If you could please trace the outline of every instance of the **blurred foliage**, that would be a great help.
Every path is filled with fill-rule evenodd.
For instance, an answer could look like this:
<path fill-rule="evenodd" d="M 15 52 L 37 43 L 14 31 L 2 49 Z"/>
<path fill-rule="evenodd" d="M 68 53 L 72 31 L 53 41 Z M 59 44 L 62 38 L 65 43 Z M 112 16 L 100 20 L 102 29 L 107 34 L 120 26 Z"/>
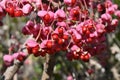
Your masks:
<path fill-rule="evenodd" d="M 120 5 L 120 0 L 113 0 L 114 3 L 118 4 L 119 7 Z"/>

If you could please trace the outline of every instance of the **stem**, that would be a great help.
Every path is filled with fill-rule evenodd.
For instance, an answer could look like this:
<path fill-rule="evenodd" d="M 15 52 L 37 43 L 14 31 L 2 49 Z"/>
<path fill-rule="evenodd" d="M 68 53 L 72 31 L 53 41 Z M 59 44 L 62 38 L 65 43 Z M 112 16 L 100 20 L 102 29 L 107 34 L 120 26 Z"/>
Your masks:
<path fill-rule="evenodd" d="M 14 60 L 14 64 L 6 69 L 6 70 L 2 76 L 2 78 L 0 80 L 13 80 L 13 78 L 16 73 L 20 68 L 23 64 L 23 62 L 27 59 L 29 55 L 21 62 L 18 60 Z M 26 50 L 23 51 L 26 52 Z"/>
<path fill-rule="evenodd" d="M 23 63 L 29 56 L 28 54 L 27 57 L 21 62 L 18 60 L 14 60 L 14 61 L 13 65 L 12 65 L 8 67 L 7 67 L 6 71 L 5 71 L 0 79 L 1 80 L 13 80 L 13 78 L 16 73 L 20 68 L 23 64 Z M 25 45 L 26 42 L 25 42 L 22 47 L 19 47 L 21 48 L 17 51 L 19 51 L 26 46 Z M 26 48 L 22 50 L 24 53 L 28 53 L 27 52 Z M 28 39 L 26 41 L 28 40 L 29 38 L 30 40 L 32 36 L 29 36 Z"/>
<path fill-rule="evenodd" d="M 44 68 L 41 80 L 51 80 L 51 78 L 53 74 L 53 70 L 55 63 L 55 55 L 54 54 L 52 55 L 47 54 L 46 56 L 46 60 L 44 64 Z"/>
<path fill-rule="evenodd" d="M 83 2 L 85 6 L 86 10 L 88 10 L 88 8 L 85 0 L 83 0 Z"/>
<path fill-rule="evenodd" d="M 2 80 L 12 80 L 12 79 L 15 74 L 19 69 L 21 65 L 21 62 L 20 62 L 16 60 L 14 63 L 15 64 L 11 66 L 7 68 L 7 69 L 3 75 L 1 79 Z"/>

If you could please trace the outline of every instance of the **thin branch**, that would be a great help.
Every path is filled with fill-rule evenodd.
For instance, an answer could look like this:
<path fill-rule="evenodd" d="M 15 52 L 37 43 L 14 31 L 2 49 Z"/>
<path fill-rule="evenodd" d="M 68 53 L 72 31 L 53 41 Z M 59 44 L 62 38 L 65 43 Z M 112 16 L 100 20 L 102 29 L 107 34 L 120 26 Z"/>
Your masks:
<path fill-rule="evenodd" d="M 20 61 L 15 59 L 13 65 L 9 66 L 3 74 L 0 80 L 12 80 L 17 71 L 18 71 L 23 64 L 26 59 L 27 59 L 29 55 L 21 62 Z M 20 46 L 20 49 L 18 51 L 22 49 L 23 48 L 25 49 L 21 50 L 25 53 L 28 53 L 26 49 L 27 48 L 24 48 L 26 43 L 27 42 L 25 42 L 21 48 Z M 29 36 L 27 40 L 26 41 L 28 40 L 29 39 L 33 38 L 31 37 L 33 36 Z"/>
<path fill-rule="evenodd" d="M 53 75 L 53 70 L 55 63 L 55 55 L 54 54 L 52 55 L 48 55 L 47 53 L 46 58 L 46 62 L 44 64 L 44 68 L 41 80 L 51 80 L 51 76 Z"/>
<path fill-rule="evenodd" d="M 15 74 L 19 69 L 22 64 L 20 61 L 16 60 L 15 59 L 14 65 L 11 66 L 7 68 L 4 74 L 3 75 L 1 80 L 12 80 L 12 78 L 13 78 Z"/>

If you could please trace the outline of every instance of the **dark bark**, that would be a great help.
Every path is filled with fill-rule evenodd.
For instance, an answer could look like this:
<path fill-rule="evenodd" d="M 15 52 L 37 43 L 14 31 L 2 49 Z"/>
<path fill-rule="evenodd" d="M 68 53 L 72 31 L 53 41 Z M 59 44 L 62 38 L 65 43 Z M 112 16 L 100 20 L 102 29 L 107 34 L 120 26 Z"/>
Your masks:
<path fill-rule="evenodd" d="M 46 60 L 44 64 L 44 68 L 41 80 L 51 80 L 53 73 L 53 71 L 55 63 L 55 55 L 46 55 Z"/>

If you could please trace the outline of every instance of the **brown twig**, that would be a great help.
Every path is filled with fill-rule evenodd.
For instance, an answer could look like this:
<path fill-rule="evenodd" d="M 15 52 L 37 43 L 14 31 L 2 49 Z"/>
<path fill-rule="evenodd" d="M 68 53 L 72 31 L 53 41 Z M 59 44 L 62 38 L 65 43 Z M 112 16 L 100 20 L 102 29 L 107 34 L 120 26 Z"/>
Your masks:
<path fill-rule="evenodd" d="M 44 68 L 41 80 L 51 80 L 51 76 L 53 75 L 53 70 L 55 63 L 55 57 L 54 56 L 56 55 L 48 55 L 47 53 L 46 58 L 46 62 L 44 64 Z"/>
<path fill-rule="evenodd" d="M 15 60 L 14 65 L 11 66 L 7 68 L 3 75 L 1 80 L 12 80 L 12 79 L 17 71 L 18 71 L 21 65 L 21 62 L 17 60 Z"/>
<path fill-rule="evenodd" d="M 5 72 L 3 74 L 0 80 L 12 80 L 14 76 L 19 69 L 22 65 L 24 61 L 28 58 L 29 54 L 21 63 L 20 61 L 15 59 L 13 65 L 12 65 L 8 67 L 7 68 Z M 25 49 L 21 50 L 25 53 L 27 53 L 27 52 L 26 48 L 24 48 L 26 43 L 27 42 L 25 42 L 21 48 L 20 46 L 20 49 L 18 51 L 22 49 L 23 48 Z M 30 40 L 32 36 L 29 36 L 28 39 L 26 41 L 28 40 L 29 38 Z"/>

